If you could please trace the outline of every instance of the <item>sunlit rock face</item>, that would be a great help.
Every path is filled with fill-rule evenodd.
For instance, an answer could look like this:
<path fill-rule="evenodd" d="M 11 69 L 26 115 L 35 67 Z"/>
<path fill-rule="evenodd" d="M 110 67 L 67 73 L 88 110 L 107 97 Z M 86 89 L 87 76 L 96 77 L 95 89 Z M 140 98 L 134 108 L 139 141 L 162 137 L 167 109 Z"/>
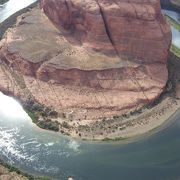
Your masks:
<path fill-rule="evenodd" d="M 144 62 L 159 62 L 166 63 L 169 48 L 171 40 L 171 34 L 169 26 L 167 23 L 165 18 L 162 14 L 159 0 L 149 0 L 151 1 L 143 0 L 114 0 L 116 1 L 108 0 L 45 0 L 41 0 L 41 7 L 45 13 L 57 27 L 66 29 L 72 33 L 75 39 L 85 46 L 101 52 L 116 54 L 124 59 L 137 60 Z"/>
<path fill-rule="evenodd" d="M 110 117 L 116 114 L 120 114 L 152 102 L 162 93 L 166 84 L 168 78 L 167 63 L 167 58 L 171 41 L 171 33 L 170 28 L 161 12 L 160 2 L 156 0 L 133 0 L 129 1 L 123 0 L 115 1 L 101 0 L 97 1 L 79 0 L 40 0 L 40 9 L 36 8 L 19 19 L 17 25 L 8 32 L 0 44 L 0 52 L 2 64 L 0 70 L 0 89 L 4 92 L 10 92 L 27 101 L 32 98 L 43 104 L 48 105 L 59 111 L 62 111 L 68 114 L 73 112 L 74 118 L 80 118 L 95 119 L 99 117 L 109 116 Z"/>

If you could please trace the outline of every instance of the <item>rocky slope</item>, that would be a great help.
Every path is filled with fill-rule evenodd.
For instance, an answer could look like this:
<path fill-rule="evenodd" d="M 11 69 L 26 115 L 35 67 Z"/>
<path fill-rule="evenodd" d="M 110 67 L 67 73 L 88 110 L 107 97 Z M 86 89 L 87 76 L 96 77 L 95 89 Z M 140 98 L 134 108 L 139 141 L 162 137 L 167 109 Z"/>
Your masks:
<path fill-rule="evenodd" d="M 9 172 L 8 169 L 7 169 L 1 165 L 0 166 L 0 180 L 12 180 L 10 179 L 17 180 L 28 180 L 28 178 L 24 177 L 23 176 L 18 174 L 15 172 Z"/>
<path fill-rule="evenodd" d="M 0 73 L 0 89 L 4 92 L 9 92 L 25 101 L 30 99 L 34 99 L 47 106 L 51 106 L 59 112 L 65 113 L 67 118 L 72 114 L 74 119 L 91 119 L 119 114 L 152 102 L 162 93 L 168 79 L 167 60 L 171 39 L 171 33 L 170 28 L 161 12 L 159 1 L 153 0 L 112 1 L 104 0 L 95 1 L 81 0 L 40 0 L 40 7 L 43 12 L 36 8 L 20 17 L 15 27 L 7 32 L 0 44 L 0 56 L 1 60 Z"/>

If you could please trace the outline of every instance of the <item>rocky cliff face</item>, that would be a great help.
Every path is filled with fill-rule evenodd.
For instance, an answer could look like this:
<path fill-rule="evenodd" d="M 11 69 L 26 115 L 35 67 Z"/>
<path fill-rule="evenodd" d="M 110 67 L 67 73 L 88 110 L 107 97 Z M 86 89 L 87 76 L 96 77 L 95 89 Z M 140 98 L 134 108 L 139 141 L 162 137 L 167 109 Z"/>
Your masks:
<path fill-rule="evenodd" d="M 168 76 L 167 65 L 167 59 L 171 41 L 171 33 L 170 28 L 161 12 L 160 2 L 156 0 L 120 0 L 122 1 L 94 0 L 40 0 L 41 11 L 37 8 L 19 18 L 16 26 L 7 32 L 0 45 L 1 65 L 0 72 L 1 78 L 0 83 L 0 87 L 4 92 L 10 91 L 17 96 L 33 98 L 43 104 L 48 105 L 59 111 L 63 111 L 67 114 L 73 114 L 76 119 L 81 118 L 91 119 L 106 116 L 112 116 L 141 106 L 152 102 L 161 94 L 166 84 Z"/>
<path fill-rule="evenodd" d="M 44 11 L 44 12 L 57 27 L 66 29 L 73 35 L 75 39 L 85 46 L 89 47 L 93 49 L 107 53 L 110 52 L 116 54 L 124 59 L 135 60 L 142 62 L 166 62 L 166 61 L 171 39 L 170 30 L 163 15 L 162 15 L 159 1 L 155 0 L 145 1 L 147 0 L 113 0 L 115 1 L 107 0 L 57 0 L 41 0 L 41 7 Z"/>

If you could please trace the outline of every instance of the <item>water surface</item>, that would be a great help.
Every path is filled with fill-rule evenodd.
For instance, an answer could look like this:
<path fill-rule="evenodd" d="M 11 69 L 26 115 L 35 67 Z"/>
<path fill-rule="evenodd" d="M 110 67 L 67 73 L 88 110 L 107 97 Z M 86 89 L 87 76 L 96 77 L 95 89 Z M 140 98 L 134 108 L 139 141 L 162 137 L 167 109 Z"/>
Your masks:
<path fill-rule="evenodd" d="M 172 43 L 178 47 L 179 49 L 180 47 L 180 31 L 175 28 L 172 26 L 171 25 L 172 35 Z M 162 10 L 164 14 L 166 14 L 177 21 L 178 22 L 180 23 L 180 14 L 176 12 L 168 10 Z"/>
<path fill-rule="evenodd" d="M 0 6 L 0 22 L 4 21 L 6 19 L 13 14 L 21 9 L 24 9 L 22 8 L 26 7 L 36 1 L 37 0 L 10 0 L 2 6 Z"/>
<path fill-rule="evenodd" d="M 163 9 L 162 11 L 165 15 L 166 14 L 174 19 L 178 22 L 180 23 L 180 14 L 174 11 L 168 10 Z"/>
<path fill-rule="evenodd" d="M 1 151 L 0 158 L 24 170 L 37 175 L 43 175 L 52 177 L 56 179 L 66 180 L 70 176 L 74 177 L 77 180 L 114 180 L 118 179 L 129 180 L 155 180 L 164 180 L 180 178 L 180 152 L 180 111 L 172 120 L 172 125 L 156 134 L 139 138 L 138 141 L 130 140 L 125 141 L 114 144 L 112 143 L 101 143 L 85 142 L 69 139 L 52 132 L 41 130 L 35 126 L 19 104 L 15 103 L 13 99 L 5 96 L 0 92 L 0 153 Z"/>

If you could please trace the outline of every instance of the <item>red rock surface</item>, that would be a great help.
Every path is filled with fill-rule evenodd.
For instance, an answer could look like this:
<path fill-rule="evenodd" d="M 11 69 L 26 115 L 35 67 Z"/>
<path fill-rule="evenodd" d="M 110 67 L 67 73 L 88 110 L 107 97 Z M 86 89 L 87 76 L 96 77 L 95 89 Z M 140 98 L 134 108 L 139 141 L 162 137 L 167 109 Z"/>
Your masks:
<path fill-rule="evenodd" d="M 171 40 L 171 32 L 165 18 L 162 14 L 159 0 L 149 0 L 151 1 L 143 0 L 93 0 L 41 0 L 41 7 L 54 24 L 61 29 L 62 27 L 70 32 L 74 37 L 78 41 L 85 46 L 91 47 L 93 49 L 100 51 L 117 54 L 125 59 L 136 60 L 147 62 L 166 62 Z"/>
<path fill-rule="evenodd" d="M 19 18 L 17 25 L 12 29 L 7 32 L 0 44 L 0 89 L 4 92 L 9 92 L 25 100 L 33 98 L 43 104 L 50 106 L 59 111 L 63 111 L 67 114 L 73 114 L 76 119 L 81 118 L 92 119 L 105 116 L 112 116 L 116 114 L 121 114 L 130 110 L 152 102 L 162 93 L 168 79 L 167 60 L 171 39 L 171 33 L 170 28 L 161 12 L 159 1 L 155 0 L 129 0 L 113 1 L 101 0 L 97 1 L 79 0 L 41 0 L 40 5 L 47 17 L 37 8 Z"/>

